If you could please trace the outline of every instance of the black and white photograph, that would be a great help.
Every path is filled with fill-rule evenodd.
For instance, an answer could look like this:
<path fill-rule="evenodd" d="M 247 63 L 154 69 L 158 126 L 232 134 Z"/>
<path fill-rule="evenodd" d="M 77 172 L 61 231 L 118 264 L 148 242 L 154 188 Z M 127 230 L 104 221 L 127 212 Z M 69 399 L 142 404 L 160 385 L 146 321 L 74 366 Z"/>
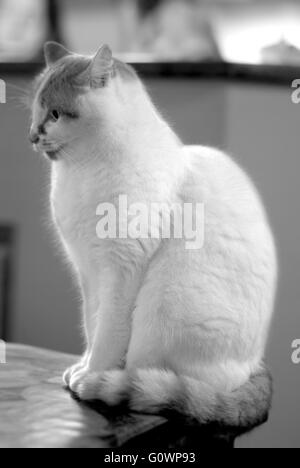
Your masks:
<path fill-rule="evenodd" d="M 38 0 L 0 0 L 0 448 L 101 448 L 100 462 L 109 465 L 185 464 L 200 465 L 203 451 L 251 448 L 300 448 L 300 67 L 300 0 Z"/>

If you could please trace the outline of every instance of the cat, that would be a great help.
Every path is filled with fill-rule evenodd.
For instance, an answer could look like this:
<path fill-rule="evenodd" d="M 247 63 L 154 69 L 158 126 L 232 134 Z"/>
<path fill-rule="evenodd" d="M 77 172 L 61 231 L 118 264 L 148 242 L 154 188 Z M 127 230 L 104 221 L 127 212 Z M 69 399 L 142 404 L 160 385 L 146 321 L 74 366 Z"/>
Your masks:
<path fill-rule="evenodd" d="M 153 104 L 142 82 L 132 67 L 114 58 L 111 49 L 105 45 L 92 57 L 81 56 L 70 52 L 61 45 L 53 42 L 45 44 L 46 69 L 38 79 L 32 107 L 32 123 L 29 137 L 36 150 L 44 153 L 51 162 L 51 204 L 54 222 L 69 260 L 78 278 L 83 298 L 83 319 L 87 350 L 79 362 L 64 373 L 63 381 L 81 400 L 100 400 L 111 406 L 127 403 L 132 410 L 147 413 L 161 413 L 170 409 L 202 424 L 214 421 L 231 426 L 247 427 L 265 420 L 271 405 L 272 379 L 264 364 L 264 353 L 273 311 L 277 279 L 277 261 L 276 248 L 266 214 L 256 190 L 248 177 L 229 156 L 216 149 L 199 146 L 185 146 Z M 202 203 L 205 207 L 205 240 L 202 249 L 187 250 L 184 239 L 134 238 L 99 239 L 96 234 L 97 206 L 102 203 L 116 204 L 120 195 L 127 195 L 129 203 L 139 202 L 148 207 L 155 202 L 167 204 Z"/>

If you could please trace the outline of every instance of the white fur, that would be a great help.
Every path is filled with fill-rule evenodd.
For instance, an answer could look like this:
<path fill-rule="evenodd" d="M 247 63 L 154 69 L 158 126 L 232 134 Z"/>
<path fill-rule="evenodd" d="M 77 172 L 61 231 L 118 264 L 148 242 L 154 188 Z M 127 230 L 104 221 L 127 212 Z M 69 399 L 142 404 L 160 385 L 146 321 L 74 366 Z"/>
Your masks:
<path fill-rule="evenodd" d="M 65 382 L 84 399 L 100 398 L 115 402 L 112 392 L 121 392 L 117 384 L 127 381 L 123 374 L 114 371 L 125 367 L 129 375 L 149 369 L 149 376 L 156 372 L 172 371 L 175 375 L 200 381 L 205 402 L 214 401 L 216 392 L 233 390 L 244 384 L 260 367 L 264 354 L 273 307 L 276 278 L 276 257 L 273 239 L 263 207 L 254 187 L 245 174 L 229 157 L 217 150 L 200 146 L 185 147 L 158 113 L 139 80 L 126 80 L 116 75 L 105 89 L 92 89 L 78 100 L 82 116 L 71 140 L 60 160 L 53 164 L 51 201 L 54 219 L 69 257 L 78 275 L 83 292 L 87 353 L 81 363 L 65 374 Z M 96 236 L 96 206 L 102 202 L 116 202 L 120 194 L 126 194 L 131 202 L 205 203 L 205 244 L 201 250 L 186 251 L 184 240 L 142 240 L 99 240 Z M 63 128 L 51 124 L 48 129 L 50 139 L 63 141 Z M 144 377 L 148 391 L 155 404 L 155 379 Z M 113 370 L 111 389 L 107 385 L 107 371 Z M 140 398 L 132 405 L 140 409 L 147 407 L 147 401 L 140 405 Z M 106 383 L 105 391 L 100 392 L 101 375 Z M 164 399 L 158 384 L 158 400 Z M 172 386 L 172 373 L 167 380 Z M 164 380 L 163 372 L 158 380 Z"/>

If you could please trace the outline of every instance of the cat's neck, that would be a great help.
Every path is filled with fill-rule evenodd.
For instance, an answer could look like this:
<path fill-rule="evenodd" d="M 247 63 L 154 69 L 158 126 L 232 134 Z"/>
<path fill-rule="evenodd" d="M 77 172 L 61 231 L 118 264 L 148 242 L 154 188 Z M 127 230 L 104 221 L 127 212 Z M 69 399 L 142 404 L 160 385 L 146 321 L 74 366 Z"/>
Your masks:
<path fill-rule="evenodd" d="M 161 116 L 141 82 L 137 82 L 136 84 L 128 85 L 127 91 L 124 97 L 124 104 L 119 107 L 117 111 L 107 123 L 107 127 L 103 129 L 105 134 L 111 136 L 112 141 L 126 142 L 127 147 L 130 144 L 137 145 L 141 144 L 145 150 L 156 148 L 158 144 L 163 147 L 167 145 L 171 148 L 182 144 L 165 120 Z"/>

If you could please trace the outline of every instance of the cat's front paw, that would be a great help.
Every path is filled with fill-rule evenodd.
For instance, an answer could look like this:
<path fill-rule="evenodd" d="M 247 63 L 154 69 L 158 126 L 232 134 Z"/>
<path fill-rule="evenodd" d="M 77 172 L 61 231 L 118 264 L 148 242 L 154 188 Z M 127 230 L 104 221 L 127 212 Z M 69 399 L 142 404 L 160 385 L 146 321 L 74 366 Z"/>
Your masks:
<path fill-rule="evenodd" d="M 102 372 L 93 372 L 87 368 L 72 375 L 69 386 L 70 388 L 82 401 L 92 401 L 99 400 L 111 406 L 119 405 L 127 399 L 129 394 L 129 379 L 127 373 L 122 370 L 114 370 Z"/>
<path fill-rule="evenodd" d="M 63 383 L 68 387 L 69 387 L 71 379 L 74 374 L 81 369 L 81 364 L 79 363 L 76 364 L 70 367 L 64 372 L 63 377 Z"/>
<path fill-rule="evenodd" d="M 72 377 L 79 372 L 80 372 L 85 369 L 87 361 L 87 360 L 86 356 L 79 361 L 79 362 L 72 366 L 67 369 L 63 375 L 63 381 L 66 386 L 69 388 Z"/>

